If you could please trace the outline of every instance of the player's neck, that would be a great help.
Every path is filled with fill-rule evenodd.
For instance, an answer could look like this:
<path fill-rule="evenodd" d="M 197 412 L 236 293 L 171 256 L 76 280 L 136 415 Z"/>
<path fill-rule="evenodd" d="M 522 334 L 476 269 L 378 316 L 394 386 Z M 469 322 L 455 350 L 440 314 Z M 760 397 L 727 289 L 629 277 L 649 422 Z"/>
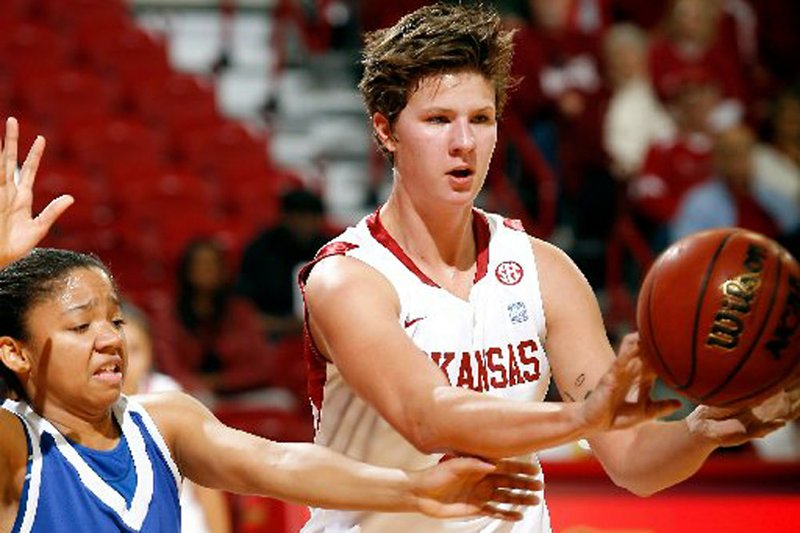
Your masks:
<path fill-rule="evenodd" d="M 380 211 L 381 223 L 408 255 L 419 262 L 436 267 L 440 265 L 462 269 L 468 269 L 474 264 L 476 247 L 472 227 L 472 205 L 449 209 L 440 207 L 430 208 L 413 204 L 410 199 L 398 194 L 392 194 Z"/>
<path fill-rule="evenodd" d="M 72 442 L 92 449 L 103 450 L 113 449 L 119 441 L 120 431 L 114 420 L 110 408 L 101 413 L 90 414 L 86 413 L 76 413 L 58 406 L 51 405 L 44 409 L 43 416 L 62 434 Z"/>

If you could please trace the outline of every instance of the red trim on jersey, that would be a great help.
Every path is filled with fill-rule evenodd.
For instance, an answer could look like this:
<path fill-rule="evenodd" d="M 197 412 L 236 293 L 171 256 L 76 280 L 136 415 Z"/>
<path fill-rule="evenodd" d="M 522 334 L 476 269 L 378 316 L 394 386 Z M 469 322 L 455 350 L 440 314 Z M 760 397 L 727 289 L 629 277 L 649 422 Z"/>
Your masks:
<path fill-rule="evenodd" d="M 430 286 L 441 288 L 438 284 L 426 275 L 405 252 L 402 248 L 381 223 L 378 209 L 367 217 L 367 226 L 373 238 L 390 251 L 395 257 L 424 283 Z M 488 273 L 490 231 L 488 221 L 484 215 L 477 210 L 473 210 L 473 233 L 476 244 L 476 269 L 474 282 L 478 282 Z"/>
<path fill-rule="evenodd" d="M 522 222 L 518 219 L 514 219 L 504 218 L 503 223 L 505 226 L 511 229 L 524 232 L 526 231 Z"/>
<path fill-rule="evenodd" d="M 326 368 L 328 361 L 317 346 L 310 331 L 307 305 L 304 305 L 304 325 L 303 329 L 304 345 L 304 357 L 307 369 L 307 390 L 310 400 L 319 412 L 322 407 L 324 386 L 327 378 Z M 320 261 L 328 257 L 345 254 L 349 251 L 359 247 L 358 245 L 343 241 L 336 241 L 327 244 L 318 251 L 314 259 L 302 267 L 298 275 L 298 281 L 305 304 L 306 296 L 305 289 L 308 276 L 315 265 Z"/>
<path fill-rule="evenodd" d="M 484 214 L 476 210 L 473 210 L 473 232 L 476 244 L 476 270 L 474 278 L 474 283 L 478 282 L 487 274 L 489 261 L 489 249 L 490 231 L 488 221 Z"/>
<path fill-rule="evenodd" d="M 439 285 L 428 277 L 413 261 L 405 252 L 396 241 L 388 232 L 382 224 L 380 220 L 379 209 L 368 216 L 366 223 L 369 230 L 374 239 L 390 251 L 395 257 L 424 283 L 434 287 L 439 287 Z"/>

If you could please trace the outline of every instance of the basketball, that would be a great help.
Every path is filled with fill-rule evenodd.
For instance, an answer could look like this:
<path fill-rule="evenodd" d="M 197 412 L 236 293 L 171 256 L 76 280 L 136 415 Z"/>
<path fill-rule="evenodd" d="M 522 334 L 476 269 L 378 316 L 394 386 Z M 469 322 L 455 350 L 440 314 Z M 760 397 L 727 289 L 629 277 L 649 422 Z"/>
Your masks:
<path fill-rule="evenodd" d="M 637 307 L 637 320 L 643 354 L 666 385 L 698 404 L 725 406 L 756 401 L 776 391 L 797 367 L 800 357 L 800 266 L 782 246 L 760 234 L 735 228 L 727 228 L 699 232 L 676 242 L 659 256 L 646 275 L 641 287 Z"/>

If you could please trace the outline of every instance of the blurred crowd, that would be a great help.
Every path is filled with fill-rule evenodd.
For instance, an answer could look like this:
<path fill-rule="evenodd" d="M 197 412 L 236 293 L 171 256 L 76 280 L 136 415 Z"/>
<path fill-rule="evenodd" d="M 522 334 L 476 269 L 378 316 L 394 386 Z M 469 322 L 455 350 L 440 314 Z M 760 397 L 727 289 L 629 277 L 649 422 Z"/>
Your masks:
<path fill-rule="evenodd" d="M 302 354 L 302 304 L 295 283 L 296 271 L 332 234 L 320 196 L 258 151 L 262 138 L 206 109 L 214 94 L 190 77 L 169 72 L 163 46 L 134 28 L 120 1 L 13 0 L 14 11 L 1 9 L 0 111 L 21 117 L 23 132 L 48 134 L 48 160 L 44 161 L 39 198 L 72 191 L 80 202 L 48 243 L 94 250 L 110 263 L 130 297 L 147 311 L 155 366 L 178 385 L 204 399 L 226 422 L 276 438 L 303 439 L 311 435 Z M 709 227 L 743 226 L 779 240 L 797 256 L 800 242 L 800 119 L 800 3 L 787 0 L 495 0 L 509 28 L 517 30 L 513 73 L 517 81 L 500 128 L 500 138 L 483 200 L 487 207 L 531 222 L 530 232 L 556 241 L 570 253 L 605 300 L 609 320 L 629 321 L 640 275 L 657 253 L 683 235 Z M 337 49 L 358 53 L 360 33 L 389 25 L 426 1 L 279 0 L 271 16 L 296 25 L 310 55 Z M 236 1 L 220 2 L 223 20 L 235 12 Z M 231 63 L 224 49 L 213 70 L 218 73 Z M 24 59 L 20 51 L 40 57 L 36 64 Z M 106 24 L 108 44 L 97 46 Z M 83 4 L 85 16 L 74 15 Z"/>

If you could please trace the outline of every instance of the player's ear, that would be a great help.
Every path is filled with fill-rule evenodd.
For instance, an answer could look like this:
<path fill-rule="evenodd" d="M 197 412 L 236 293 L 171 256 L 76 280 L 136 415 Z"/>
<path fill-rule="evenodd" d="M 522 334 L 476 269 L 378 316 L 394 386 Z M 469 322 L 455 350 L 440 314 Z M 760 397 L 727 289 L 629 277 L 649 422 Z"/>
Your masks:
<path fill-rule="evenodd" d="M 372 117 L 372 122 L 376 137 L 387 152 L 394 152 L 396 148 L 396 139 L 393 134 L 389 120 L 380 112 L 375 112 Z"/>
<path fill-rule="evenodd" d="M 16 374 L 24 374 L 29 372 L 31 368 L 31 361 L 19 342 L 11 337 L 4 336 L 0 338 L 0 362 Z"/>

